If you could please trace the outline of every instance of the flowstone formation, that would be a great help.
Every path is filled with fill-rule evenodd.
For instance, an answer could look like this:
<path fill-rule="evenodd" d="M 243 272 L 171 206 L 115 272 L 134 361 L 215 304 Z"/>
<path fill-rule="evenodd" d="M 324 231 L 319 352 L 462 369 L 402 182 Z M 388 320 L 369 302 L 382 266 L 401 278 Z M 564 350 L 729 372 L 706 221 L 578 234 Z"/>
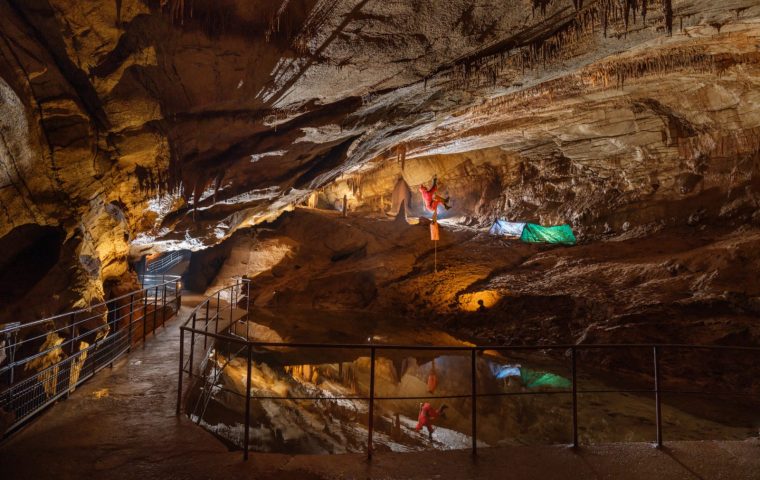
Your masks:
<path fill-rule="evenodd" d="M 437 174 L 455 200 L 450 217 L 481 228 L 499 217 L 541 223 L 570 223 L 583 243 L 616 236 L 635 237 L 686 225 L 734 229 L 757 222 L 757 184 L 760 118 L 758 79 L 760 8 L 756 1 L 658 0 L 488 0 L 475 5 L 466 0 L 382 2 L 371 0 L 128 0 L 81 3 L 61 0 L 7 0 L 0 3 L 0 134 L 0 238 L 3 291 L 13 291 L 0 321 L 29 320 L 97 301 L 136 282 L 128 263 L 142 254 L 183 248 L 198 251 L 221 243 L 237 232 L 273 220 L 303 201 L 324 207 L 339 205 L 345 195 L 350 210 L 384 212 L 392 208 L 392 191 L 402 178 L 419 204 L 415 188 Z M 23 282 L 12 275 L 25 265 Z M 42 297 L 50 300 L 29 305 L 29 300 Z"/>

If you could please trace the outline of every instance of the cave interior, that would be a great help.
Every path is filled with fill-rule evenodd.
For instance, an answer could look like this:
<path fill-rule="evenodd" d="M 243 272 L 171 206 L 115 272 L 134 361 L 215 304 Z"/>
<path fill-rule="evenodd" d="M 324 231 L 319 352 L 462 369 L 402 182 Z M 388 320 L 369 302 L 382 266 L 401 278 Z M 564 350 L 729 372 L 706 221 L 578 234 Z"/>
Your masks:
<path fill-rule="evenodd" d="M 653 381 L 684 393 L 664 397 L 665 424 L 674 440 L 745 440 L 758 437 L 760 384 L 756 359 L 760 342 L 760 72 L 760 2 L 754 0 L 422 0 L 99 0 L 0 0 L 0 396 L 18 380 L 35 381 L 42 397 L 60 393 L 45 375 L 66 359 L 70 378 L 78 380 L 96 360 L 100 343 L 129 327 L 128 347 L 159 331 L 156 324 L 132 326 L 134 314 L 178 324 L 210 310 L 230 307 L 226 330 L 251 342 L 483 347 L 471 373 L 482 394 L 480 431 L 473 436 L 468 399 L 457 398 L 471 381 L 469 352 L 353 352 L 339 347 L 317 352 L 275 347 L 254 361 L 220 339 L 198 371 L 238 397 L 190 385 L 182 414 L 233 450 L 242 444 L 241 415 L 253 415 L 256 429 L 245 429 L 246 449 L 295 454 L 364 452 L 367 420 L 377 415 L 374 448 L 380 451 L 418 451 L 567 442 L 579 422 L 581 443 L 649 442 L 662 414 L 651 409 Z M 245 401 L 245 376 L 259 395 L 337 397 L 373 393 L 392 397 L 372 405 L 322 407 L 292 401 L 281 407 Z M 415 427 L 424 395 L 451 398 L 433 437 Z M 587 401 L 570 424 L 571 397 L 521 393 L 575 392 L 576 368 Z M 171 277 L 178 299 L 172 310 L 155 286 Z M 21 410 L 0 402 L 0 430 L 15 422 Z M 582 349 L 591 345 L 663 346 L 653 348 Z M 69 312 L 88 312 L 82 323 L 71 323 Z M 543 345 L 545 349 L 511 351 L 498 348 Z M 689 349 L 674 344 L 737 349 Z"/>

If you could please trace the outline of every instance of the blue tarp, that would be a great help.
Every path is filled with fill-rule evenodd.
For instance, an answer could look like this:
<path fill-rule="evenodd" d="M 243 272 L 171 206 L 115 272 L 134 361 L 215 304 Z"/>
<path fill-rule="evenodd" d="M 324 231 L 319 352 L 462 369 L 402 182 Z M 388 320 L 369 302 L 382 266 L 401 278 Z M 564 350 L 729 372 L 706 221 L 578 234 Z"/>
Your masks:
<path fill-rule="evenodd" d="M 523 222 L 508 222 L 508 221 L 499 219 L 494 223 L 489 232 L 492 235 L 509 236 L 520 237 L 526 224 Z"/>
<path fill-rule="evenodd" d="M 521 377 L 520 365 L 503 365 L 495 363 L 491 363 L 491 368 L 495 378 L 499 379 L 503 379 L 509 377 Z"/>

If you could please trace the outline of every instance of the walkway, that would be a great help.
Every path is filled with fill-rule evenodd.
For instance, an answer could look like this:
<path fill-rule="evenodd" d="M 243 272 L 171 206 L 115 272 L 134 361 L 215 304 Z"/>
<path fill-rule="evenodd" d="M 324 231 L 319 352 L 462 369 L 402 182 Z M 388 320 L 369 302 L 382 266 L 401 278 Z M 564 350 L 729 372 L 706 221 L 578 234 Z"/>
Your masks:
<path fill-rule="evenodd" d="M 173 320 L 140 348 L 78 389 L 68 400 L 60 402 L 0 447 L 0 472 L 3 479 L 35 479 L 78 480 L 87 478 L 122 479 L 160 479 L 223 478 L 227 480 L 247 478 L 305 479 L 314 478 L 431 478 L 590 479 L 757 479 L 760 474 L 760 441 L 670 443 L 666 449 L 657 450 L 646 444 L 623 444 L 587 447 L 577 451 L 561 446 L 515 447 L 482 450 L 475 462 L 468 452 L 445 452 L 402 454 L 378 453 L 370 464 L 363 455 L 319 456 L 294 456 L 275 454 L 254 454 L 245 464 L 239 451 L 230 452 L 210 434 L 183 417 L 175 418 L 175 411 L 179 332 L 177 320 Z M 183 319 L 202 298 L 185 294 L 180 315 Z"/>

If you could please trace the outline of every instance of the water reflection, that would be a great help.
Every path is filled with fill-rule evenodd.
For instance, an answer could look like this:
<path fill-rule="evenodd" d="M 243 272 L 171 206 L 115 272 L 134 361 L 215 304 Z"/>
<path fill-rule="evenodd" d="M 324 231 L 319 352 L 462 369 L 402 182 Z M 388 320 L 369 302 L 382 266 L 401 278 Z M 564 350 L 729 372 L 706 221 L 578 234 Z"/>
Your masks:
<path fill-rule="evenodd" d="M 262 451 L 297 453 L 330 453 L 365 452 L 367 448 L 370 364 L 369 350 L 296 348 L 255 349 L 251 366 L 251 449 Z M 400 451 L 470 448 L 471 442 L 471 352 L 377 350 L 375 370 L 374 449 Z M 477 384 L 478 442 L 484 446 L 519 444 L 566 444 L 571 442 L 571 387 L 569 361 L 563 361 L 564 352 L 520 354 L 514 352 L 485 351 L 477 356 Z M 397 344 L 431 343 L 451 345 L 468 345 L 444 333 L 411 326 L 403 319 L 352 312 L 321 313 L 294 311 L 286 315 L 263 311 L 256 314 L 257 322 L 239 326 L 234 333 L 260 341 L 293 342 L 360 343 L 367 340 Z M 585 363 L 579 379 L 579 388 L 598 392 L 579 394 L 579 436 L 582 443 L 655 440 L 653 394 L 600 393 L 609 390 L 650 388 L 647 377 L 635 385 L 623 385 L 620 378 L 594 376 Z M 216 345 L 201 371 L 204 380 L 195 384 L 187 404 L 191 417 L 232 445 L 242 446 L 248 361 L 239 344 Z M 756 414 L 743 418 L 751 421 L 727 424 L 711 413 L 715 405 L 687 411 L 665 404 L 665 428 L 669 439 L 744 439 L 757 433 Z M 436 419 L 432 441 L 425 431 L 416 431 L 421 408 L 426 401 L 435 409 L 447 404 L 446 417 Z"/>
<path fill-rule="evenodd" d="M 343 361 L 315 364 L 287 364 L 255 359 L 251 366 L 251 445 L 255 450 L 309 453 L 336 453 L 365 451 L 367 442 L 368 404 L 370 357 L 360 356 Z M 470 444 L 470 355 L 440 355 L 420 360 L 416 357 L 377 357 L 375 371 L 376 386 L 374 447 L 378 450 L 408 451 L 412 450 L 468 448 Z M 198 387 L 191 416 L 219 435 L 238 446 L 242 444 L 242 419 L 247 369 L 245 358 L 214 351 L 205 373 L 208 388 Z M 481 391 L 489 394 L 533 390 L 565 390 L 569 380 L 556 374 L 481 358 L 478 362 L 478 380 Z M 479 398 L 479 422 L 485 422 L 480 437 L 484 444 L 499 443 L 502 428 L 509 423 L 508 408 L 500 407 L 504 397 L 491 398 Z M 446 418 L 436 419 L 432 442 L 425 431 L 416 431 L 421 405 L 427 401 L 436 409 L 447 404 Z M 566 441 L 568 428 L 558 421 L 556 431 L 549 435 L 553 441 Z M 561 380 L 561 386 L 531 381 L 544 376 Z M 522 374 L 503 376 L 505 372 Z"/>

